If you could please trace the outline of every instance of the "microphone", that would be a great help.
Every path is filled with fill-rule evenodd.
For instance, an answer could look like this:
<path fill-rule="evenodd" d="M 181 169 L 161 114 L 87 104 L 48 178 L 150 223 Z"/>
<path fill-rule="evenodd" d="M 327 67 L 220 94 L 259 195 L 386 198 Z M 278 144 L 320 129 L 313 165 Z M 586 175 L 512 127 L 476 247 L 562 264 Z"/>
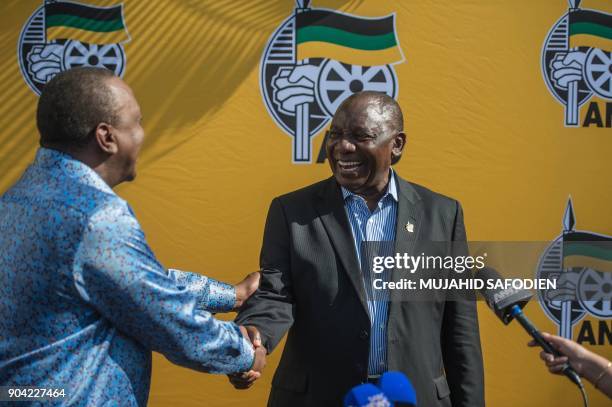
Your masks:
<path fill-rule="evenodd" d="M 383 374 L 378 381 L 378 386 L 396 407 L 403 406 L 416 406 L 417 404 L 416 394 L 415 390 L 407 376 L 400 372 L 396 371 L 390 371 Z"/>
<path fill-rule="evenodd" d="M 504 289 L 484 288 L 480 290 L 488 305 L 505 325 L 509 324 L 515 318 L 527 332 L 543 350 L 556 356 L 564 356 L 555 349 L 541 336 L 540 332 L 523 313 L 522 310 L 533 295 L 529 292 L 524 290 L 519 290 L 512 288 Z M 498 272 L 491 268 L 482 268 L 476 275 L 476 279 L 489 280 L 500 280 L 502 279 Z M 579 387 L 583 387 L 580 377 L 567 362 L 563 367 L 562 373 Z M 483 287 L 487 287 L 486 283 Z"/>
<path fill-rule="evenodd" d="M 392 405 L 388 398 L 379 388 L 372 384 L 366 383 L 354 387 L 345 395 L 343 406 L 346 407 L 391 407 Z"/>

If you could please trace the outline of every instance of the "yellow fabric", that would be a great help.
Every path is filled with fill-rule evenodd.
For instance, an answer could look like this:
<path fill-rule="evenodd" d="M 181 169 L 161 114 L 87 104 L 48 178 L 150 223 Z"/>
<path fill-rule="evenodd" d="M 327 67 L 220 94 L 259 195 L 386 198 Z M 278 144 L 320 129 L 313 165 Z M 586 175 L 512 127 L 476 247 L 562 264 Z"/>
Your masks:
<path fill-rule="evenodd" d="M 106 44 L 121 43 L 130 39 L 125 30 L 121 30 L 112 32 L 95 32 L 69 27 L 49 27 L 46 32 L 48 41 L 59 39 L 70 39 L 92 44 Z"/>
<path fill-rule="evenodd" d="M 401 176 L 461 201 L 469 240 L 550 241 L 561 235 L 563 215 L 569 194 L 573 199 L 578 229 L 612 235 L 612 182 L 609 159 L 612 143 L 610 128 L 563 126 L 564 107 L 549 92 L 542 77 L 541 52 L 548 29 L 568 11 L 566 1 L 440 1 L 314 0 L 311 5 L 370 18 L 396 13 L 397 39 L 407 60 L 393 66 L 398 77 L 398 100 L 404 112 L 407 143 L 402 160 L 394 167 Z M 328 164 L 291 164 L 292 139 L 274 123 L 262 99 L 259 76 L 261 58 L 268 40 L 283 21 L 294 14 L 295 1 L 248 0 L 124 0 L 124 17 L 131 40 L 124 44 L 127 61 L 124 79 L 133 89 L 143 111 L 146 140 L 139 158 L 137 179 L 115 190 L 132 205 L 156 255 L 165 266 L 197 271 L 228 282 L 236 282 L 257 266 L 266 212 L 273 197 L 331 176 Z M 528 336 L 516 323 L 505 327 L 480 301 L 478 305 L 484 360 L 487 405 L 497 407 L 578 405 L 579 393 L 565 378 L 549 375 L 536 350 L 527 348 Z M 10 187 L 33 159 L 38 143 L 35 115 L 38 98 L 24 82 L 17 59 L 17 44 L 23 26 L 42 0 L 1 1 L 0 6 L 0 194 Z M 262 379 L 247 391 L 234 391 L 225 376 L 206 375 L 174 366 L 163 357 L 155 354 L 149 406 L 264 406 L 283 346 L 271 355 Z M 554 333 L 557 328 L 534 299 L 524 311 L 539 329 Z M 609 0 L 584 0 L 583 7 L 612 12 Z M 587 385 L 591 407 L 608 405 L 610 401 Z M 606 100 L 595 96 L 579 110 L 582 124 L 589 103 L 596 102 L 604 121 Z M 611 360 L 612 345 L 586 346 Z M 315 160 L 328 125 L 312 139 Z M 94 5 L 113 6 L 118 1 L 90 1 Z M 578 336 L 580 321 L 574 328 L 574 339 Z M 599 321 L 588 316 L 594 327 Z"/>

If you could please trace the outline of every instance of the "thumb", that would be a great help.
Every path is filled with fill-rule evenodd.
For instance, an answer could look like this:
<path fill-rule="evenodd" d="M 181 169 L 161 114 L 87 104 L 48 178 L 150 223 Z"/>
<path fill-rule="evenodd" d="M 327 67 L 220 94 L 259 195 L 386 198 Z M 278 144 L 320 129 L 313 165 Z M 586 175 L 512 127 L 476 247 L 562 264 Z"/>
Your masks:
<path fill-rule="evenodd" d="M 255 348 L 261 347 L 262 345 L 261 336 L 258 330 L 258 329 L 253 326 L 245 326 L 245 328 L 248 334 L 250 340 Z"/>
<path fill-rule="evenodd" d="M 250 297 L 258 288 L 260 283 L 261 275 L 262 274 L 258 271 L 249 274 L 245 279 L 247 291 L 247 295 Z"/>

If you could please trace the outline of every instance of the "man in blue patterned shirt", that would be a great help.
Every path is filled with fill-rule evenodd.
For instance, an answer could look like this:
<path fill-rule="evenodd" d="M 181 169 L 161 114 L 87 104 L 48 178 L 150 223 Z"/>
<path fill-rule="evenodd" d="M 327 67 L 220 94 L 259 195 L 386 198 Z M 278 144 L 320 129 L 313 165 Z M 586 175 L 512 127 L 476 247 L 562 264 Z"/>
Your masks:
<path fill-rule="evenodd" d="M 129 205 L 112 191 L 112 187 L 135 178 L 135 163 L 144 135 L 139 107 L 130 88 L 106 69 L 78 68 L 61 73 L 48 83 L 39 100 L 37 119 L 41 145 L 34 162 L 15 185 L 0 197 L 0 386 L 32 386 L 65 390 L 65 396 L 59 404 L 146 406 L 150 384 L 152 351 L 160 352 L 174 363 L 200 371 L 226 374 L 248 371 L 253 379 L 259 376 L 264 358 L 256 330 L 217 320 L 210 313 L 234 310 L 258 287 L 259 275 L 254 272 L 236 287 L 196 274 L 165 268 L 156 260 Z"/>

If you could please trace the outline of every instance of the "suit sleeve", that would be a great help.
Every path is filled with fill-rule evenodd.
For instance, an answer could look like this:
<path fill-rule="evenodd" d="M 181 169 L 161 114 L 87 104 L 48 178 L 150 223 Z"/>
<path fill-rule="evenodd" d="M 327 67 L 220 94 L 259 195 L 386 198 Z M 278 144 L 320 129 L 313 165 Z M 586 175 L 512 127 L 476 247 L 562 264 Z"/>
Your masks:
<path fill-rule="evenodd" d="M 444 313 L 442 331 L 442 343 L 444 364 L 448 383 L 451 391 L 451 399 L 453 407 L 461 406 L 468 407 L 484 406 L 484 378 L 482 357 L 480 341 L 476 303 L 473 296 L 469 294 L 469 298 L 462 299 L 456 298 L 446 303 Z M 463 212 L 460 204 L 456 201 L 456 212 L 451 239 L 458 244 L 458 250 L 466 254 L 466 235 L 463 217 Z"/>
<path fill-rule="evenodd" d="M 262 340 L 265 347 L 270 352 L 275 348 L 294 322 L 294 308 L 292 284 L 291 279 L 290 242 L 288 224 L 280 201 L 277 197 L 271 203 L 266 222 L 260 259 L 260 265 L 262 272 L 262 276 L 259 288 L 248 300 L 238 315 L 236 322 L 241 325 L 252 325 L 258 328 L 262 336 Z"/>
<path fill-rule="evenodd" d="M 123 208 L 116 207 L 100 211 L 91 218 L 85 230 L 75 259 L 74 276 L 75 286 L 82 299 L 93 307 L 118 330 L 133 338 L 149 349 L 161 353 L 174 363 L 197 370 L 214 373 L 233 373 L 250 369 L 254 359 L 252 345 L 243 336 L 235 323 L 216 320 L 206 309 L 211 305 L 210 294 L 211 280 L 191 273 L 179 283 L 174 272 L 168 272 L 157 260 L 147 244 L 137 220 Z"/>

